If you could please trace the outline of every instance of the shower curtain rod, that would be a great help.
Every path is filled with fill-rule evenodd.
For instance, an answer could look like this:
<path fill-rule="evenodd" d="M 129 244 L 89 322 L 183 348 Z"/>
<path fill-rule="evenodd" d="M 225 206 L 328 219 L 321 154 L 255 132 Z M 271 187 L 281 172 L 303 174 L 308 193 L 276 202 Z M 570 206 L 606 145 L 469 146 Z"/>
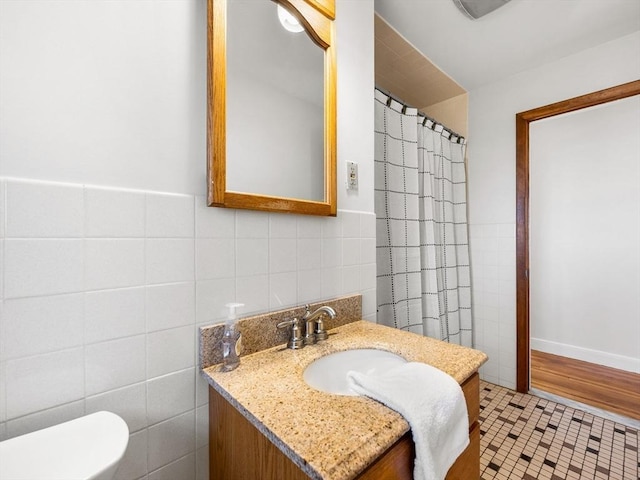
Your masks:
<path fill-rule="evenodd" d="M 424 118 L 422 123 L 424 127 L 427 120 L 432 122 L 432 126 L 430 127 L 433 131 L 437 125 L 441 126 L 445 132 L 449 133 L 449 140 L 453 136 L 457 137 L 457 143 L 465 143 L 465 137 L 450 129 L 445 126 L 441 123 L 432 118 L 420 111 L 416 107 L 412 107 L 392 93 L 377 86 L 374 88 L 385 95 L 389 98 L 387 105 L 388 107 L 391 99 L 395 101 L 403 106 L 402 113 L 404 114 L 407 108 L 416 108 L 418 117 L 419 116 Z"/>

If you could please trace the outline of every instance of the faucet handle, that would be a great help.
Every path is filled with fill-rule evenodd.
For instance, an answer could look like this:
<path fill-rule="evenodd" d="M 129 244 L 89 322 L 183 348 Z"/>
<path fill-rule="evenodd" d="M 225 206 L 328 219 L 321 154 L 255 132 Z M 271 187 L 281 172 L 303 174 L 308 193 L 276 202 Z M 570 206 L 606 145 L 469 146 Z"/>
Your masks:
<path fill-rule="evenodd" d="M 303 348 L 304 344 L 302 333 L 300 327 L 300 320 L 297 318 L 293 318 L 293 319 L 281 322 L 277 324 L 277 329 L 282 329 L 291 326 L 291 335 L 286 346 L 291 349 L 298 349 Z"/>
<path fill-rule="evenodd" d="M 315 337 L 317 341 L 320 341 L 325 340 L 328 338 L 328 334 L 324 328 L 324 323 L 321 315 L 316 321 Z"/>

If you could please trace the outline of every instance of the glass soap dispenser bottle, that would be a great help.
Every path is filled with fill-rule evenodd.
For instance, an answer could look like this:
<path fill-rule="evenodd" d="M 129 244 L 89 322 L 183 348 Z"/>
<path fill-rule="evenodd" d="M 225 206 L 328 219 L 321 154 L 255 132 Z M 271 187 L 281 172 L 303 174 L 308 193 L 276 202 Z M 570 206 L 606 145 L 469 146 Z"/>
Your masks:
<path fill-rule="evenodd" d="M 241 333 L 238 328 L 237 323 L 236 309 L 245 306 L 241 303 L 230 303 L 225 305 L 228 309 L 228 314 L 225 325 L 222 341 L 222 350 L 223 362 L 222 371 L 229 371 L 233 370 L 239 366 L 240 360 L 239 356 L 242 350 L 241 337 Z"/>

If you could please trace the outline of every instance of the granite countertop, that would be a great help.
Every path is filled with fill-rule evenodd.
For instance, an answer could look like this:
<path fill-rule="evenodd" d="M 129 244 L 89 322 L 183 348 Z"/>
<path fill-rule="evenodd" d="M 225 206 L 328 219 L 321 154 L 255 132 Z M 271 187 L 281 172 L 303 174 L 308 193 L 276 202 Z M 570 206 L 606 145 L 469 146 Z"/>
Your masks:
<path fill-rule="evenodd" d="M 351 480 L 409 430 L 409 425 L 401 415 L 381 404 L 366 397 L 339 396 L 315 390 L 307 385 L 302 377 L 304 369 L 316 359 L 330 353 L 356 348 L 375 348 L 399 354 L 409 361 L 419 361 L 435 366 L 462 383 L 488 359 L 482 352 L 365 321 L 358 321 L 330 330 L 327 341 L 298 350 L 291 350 L 282 345 L 242 357 L 240 366 L 232 372 L 221 372 L 219 364 L 203 369 L 203 374 L 210 385 L 233 405 L 311 478 L 327 480 Z"/>

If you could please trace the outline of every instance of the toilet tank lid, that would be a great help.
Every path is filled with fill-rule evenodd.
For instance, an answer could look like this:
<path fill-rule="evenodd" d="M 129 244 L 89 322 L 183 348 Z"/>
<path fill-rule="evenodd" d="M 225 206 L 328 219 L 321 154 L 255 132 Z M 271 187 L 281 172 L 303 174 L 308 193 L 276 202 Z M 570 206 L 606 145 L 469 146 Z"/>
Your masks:
<path fill-rule="evenodd" d="M 120 461 L 128 445 L 129 431 L 127 425 L 122 418 L 111 412 L 101 411 L 24 435 L 0 442 L 0 479 L 24 480 L 53 479 L 91 479 Z"/>

